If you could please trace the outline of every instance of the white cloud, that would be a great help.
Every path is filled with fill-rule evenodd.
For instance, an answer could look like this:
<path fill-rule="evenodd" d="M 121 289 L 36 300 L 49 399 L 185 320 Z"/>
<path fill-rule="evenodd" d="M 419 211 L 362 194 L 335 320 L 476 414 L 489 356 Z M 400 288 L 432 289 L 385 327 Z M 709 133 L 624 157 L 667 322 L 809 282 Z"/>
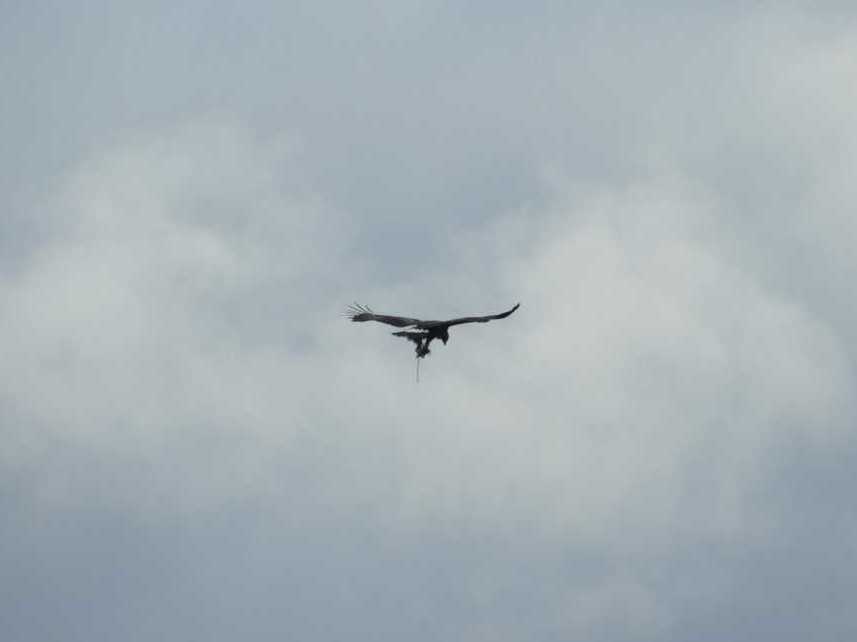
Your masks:
<path fill-rule="evenodd" d="M 527 24 L 500 11 L 483 31 L 422 32 L 421 19 L 440 26 L 443 8 L 414 3 L 387 19 L 378 43 L 360 44 L 376 22 L 366 16 L 343 48 L 330 47 L 297 15 L 298 39 L 264 43 L 267 31 L 240 31 L 217 73 L 256 96 L 224 117 L 165 116 L 105 145 L 105 134 L 52 185 L 33 245 L 0 282 L 0 416 L 4 439 L 0 470 L 13 512 L 8 559 L 26 576 L 31 549 L 44 558 L 45 580 L 19 581 L 26 595 L 57 596 L 53 583 L 81 579 L 64 561 L 98 569 L 116 564 L 92 552 L 102 545 L 177 563 L 175 572 L 155 571 L 143 603 L 210 613 L 209 626 L 246 635 L 250 620 L 275 630 L 285 605 L 303 617 L 305 639 L 335 637 L 340 622 L 396 630 L 443 638 L 661 638 L 700 626 L 718 635 L 710 611 L 747 601 L 786 603 L 789 595 L 744 581 L 766 563 L 793 568 L 793 589 L 821 546 L 848 530 L 847 471 L 853 458 L 854 378 L 851 223 L 853 139 L 850 45 L 841 30 L 773 11 L 581 16 L 573 38 L 531 15 Z M 339 314 L 354 299 L 383 312 L 430 316 L 496 312 L 520 300 L 522 308 L 505 321 L 453 328 L 450 345 L 436 347 L 414 383 L 413 348 L 376 324 L 349 324 Z M 269 54 L 285 89 L 274 91 L 263 76 L 236 76 L 238 44 Z M 806 536 L 808 512 L 833 528 Z M 98 582 L 79 593 L 112 604 Z M 133 535 L 108 530 L 130 522 Z"/>
<path fill-rule="evenodd" d="M 325 229 L 344 230 L 342 220 L 307 193 L 289 193 L 280 186 L 289 180 L 286 150 L 255 141 L 249 132 L 230 123 L 207 120 L 141 141 L 133 141 L 92 160 L 73 172 L 53 205 L 64 231 L 19 278 L 5 282 L 4 325 L 8 371 L 4 387 L 44 427 L 46 439 L 61 438 L 108 457 L 123 456 L 148 461 L 162 457 L 175 433 L 206 425 L 270 425 L 289 413 L 287 399 L 266 397 L 257 390 L 259 368 L 269 368 L 272 361 L 246 347 L 239 328 L 230 328 L 230 315 L 245 313 L 262 324 L 262 332 L 274 324 L 295 325 L 286 331 L 294 335 L 309 316 L 305 303 L 314 299 L 310 290 L 288 302 L 290 315 L 267 319 L 251 307 L 265 304 L 250 298 L 260 286 L 285 285 L 277 295 L 288 301 L 293 282 L 311 279 L 339 249 L 339 238 Z M 284 364 L 294 359 L 287 345 L 273 348 Z M 282 365 L 264 373 L 274 379 L 288 372 L 289 366 Z"/>
<path fill-rule="evenodd" d="M 455 272 L 471 262 L 470 243 L 461 242 L 449 268 L 427 273 L 424 284 L 371 293 L 379 301 L 425 302 L 424 291 L 446 293 L 440 298 L 460 302 L 485 289 L 524 301 L 520 312 L 504 322 L 455 329 L 450 344 L 425 363 L 422 384 L 414 386 L 410 349 L 378 327 L 349 325 L 334 315 L 347 293 L 335 277 L 349 242 L 347 227 L 315 199 L 283 192 L 276 179 L 286 157 L 235 125 L 207 122 L 106 154 L 75 173 L 59 199 L 68 230 L 20 280 L 7 285 L 6 335 L 16 374 L 6 385 L 47 430 L 98 453 L 149 462 L 190 454 L 170 449 L 200 438 L 200 455 L 174 461 L 187 472 L 157 470 L 167 485 L 204 475 L 182 491 L 209 505 L 235 495 L 276 492 L 276 461 L 301 456 L 293 442 L 302 430 L 318 431 L 341 444 L 321 482 L 329 501 L 351 508 L 384 493 L 404 525 L 427 519 L 475 519 L 486 527 L 527 518 L 549 539 L 569 533 L 594 541 L 610 536 L 623 519 L 667 537 L 683 507 L 680 489 L 686 463 L 700 449 L 719 449 L 732 484 L 752 483 L 753 470 L 777 432 L 787 427 L 815 433 L 840 428 L 852 383 L 835 338 L 825 326 L 724 259 L 699 231 L 712 224 L 714 200 L 680 181 L 650 182 L 620 190 L 557 195 L 548 211 L 517 212 L 471 234 L 482 239 L 477 256 L 490 257 L 483 271 Z M 280 283 L 289 306 L 249 327 L 227 320 Z M 258 349 L 252 333 L 290 324 L 316 347 L 304 355 L 279 334 Z M 729 510 L 714 510 L 735 529 L 751 520 L 740 500 L 725 486 L 711 500 L 728 502 Z M 367 473 L 368 452 L 385 451 L 380 473 Z M 513 243 L 522 224 L 539 230 L 517 251 Z M 122 492 L 149 493 L 130 480 Z M 304 301 L 322 304 L 310 312 Z"/>

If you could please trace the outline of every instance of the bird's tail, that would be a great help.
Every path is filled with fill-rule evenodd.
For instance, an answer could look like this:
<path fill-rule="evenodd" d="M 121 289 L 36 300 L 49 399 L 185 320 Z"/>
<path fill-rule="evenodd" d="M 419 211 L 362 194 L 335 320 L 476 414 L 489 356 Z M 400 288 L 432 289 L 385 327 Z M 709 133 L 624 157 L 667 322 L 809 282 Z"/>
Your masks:
<path fill-rule="evenodd" d="M 423 358 L 430 353 L 426 339 L 428 336 L 428 332 L 404 331 L 398 331 L 391 333 L 395 336 L 399 336 L 407 339 L 416 345 L 416 350 L 417 358 Z"/>

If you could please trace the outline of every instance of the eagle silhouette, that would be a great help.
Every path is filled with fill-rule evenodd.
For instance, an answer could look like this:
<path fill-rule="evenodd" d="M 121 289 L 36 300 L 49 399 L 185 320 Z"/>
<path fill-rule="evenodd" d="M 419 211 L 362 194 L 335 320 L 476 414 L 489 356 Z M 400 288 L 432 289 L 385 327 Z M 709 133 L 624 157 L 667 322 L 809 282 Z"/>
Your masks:
<path fill-rule="evenodd" d="M 416 344 L 416 358 L 423 358 L 430 353 L 429 346 L 432 340 L 440 339 L 445 345 L 449 339 L 449 330 L 451 326 L 469 323 L 483 323 L 493 320 L 506 318 L 518 309 L 519 303 L 507 311 L 492 315 L 463 317 L 449 320 L 423 320 L 399 316 L 376 314 L 367 306 L 354 303 L 348 309 L 346 316 L 355 322 L 376 321 L 397 327 L 413 329 L 391 333 L 396 336 L 402 337 Z"/>

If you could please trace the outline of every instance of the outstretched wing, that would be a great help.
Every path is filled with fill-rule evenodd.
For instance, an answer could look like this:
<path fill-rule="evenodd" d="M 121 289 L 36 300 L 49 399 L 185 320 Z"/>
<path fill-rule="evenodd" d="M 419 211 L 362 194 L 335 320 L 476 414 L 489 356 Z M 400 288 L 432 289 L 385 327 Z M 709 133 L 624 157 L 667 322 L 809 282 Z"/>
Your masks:
<path fill-rule="evenodd" d="M 498 314 L 492 315 L 465 317 L 459 318 L 441 322 L 434 322 L 438 325 L 449 326 L 476 322 L 483 323 L 493 320 L 506 318 L 519 308 L 520 304 L 518 303 L 509 310 Z"/>
<path fill-rule="evenodd" d="M 371 309 L 366 306 L 355 303 L 349 306 L 346 316 L 355 322 L 376 321 L 391 325 L 398 327 L 420 326 L 423 322 L 418 319 L 396 316 L 376 314 Z"/>

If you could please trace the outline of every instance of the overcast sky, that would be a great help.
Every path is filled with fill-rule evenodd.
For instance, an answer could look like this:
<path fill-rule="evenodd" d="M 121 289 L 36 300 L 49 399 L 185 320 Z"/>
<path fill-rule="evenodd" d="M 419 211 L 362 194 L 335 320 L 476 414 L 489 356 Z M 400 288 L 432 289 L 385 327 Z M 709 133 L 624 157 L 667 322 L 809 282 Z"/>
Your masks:
<path fill-rule="evenodd" d="M 9 642 L 279 640 L 655 641 L 844 640 L 857 636 L 857 296 L 857 180 L 857 13 L 850 2 L 715 3 L 690 11 L 682 3 L 462 2 L 383 0 L 359 3 L 314 1 L 265 3 L 139 2 L 2 2 L 0 28 L 0 638 Z M 413 349 L 380 324 L 350 324 L 340 313 L 354 300 L 390 314 L 438 319 L 522 307 L 505 321 L 452 328 L 449 344 L 435 346 L 415 383 Z"/>

